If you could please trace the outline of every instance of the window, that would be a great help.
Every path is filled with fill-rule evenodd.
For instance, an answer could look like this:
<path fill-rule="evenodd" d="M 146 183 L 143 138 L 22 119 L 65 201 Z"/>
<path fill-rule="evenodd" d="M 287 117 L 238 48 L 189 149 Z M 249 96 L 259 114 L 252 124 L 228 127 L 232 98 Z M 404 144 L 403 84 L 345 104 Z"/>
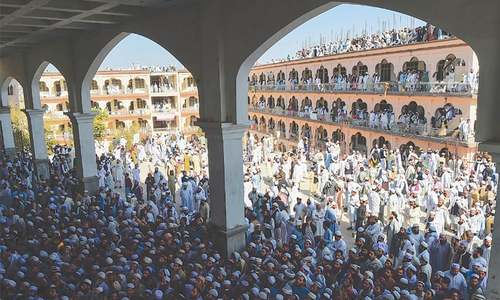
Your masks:
<path fill-rule="evenodd" d="M 418 58 L 414 57 L 410 59 L 410 61 L 405 62 L 403 66 L 403 71 L 418 71 L 422 72 L 426 70 L 426 66 L 424 61 L 419 61 Z"/>
<path fill-rule="evenodd" d="M 135 78 L 134 80 L 135 88 L 142 89 L 146 88 L 145 87 L 145 83 L 144 79 L 140 78 Z"/>
<path fill-rule="evenodd" d="M 328 83 L 329 81 L 328 69 L 324 68 L 324 66 L 320 66 L 316 73 L 316 78 L 319 78 L 321 83 Z"/>
<path fill-rule="evenodd" d="M 456 56 L 452 54 L 449 54 L 444 60 L 440 60 L 437 64 L 437 70 L 433 77 L 435 77 L 437 81 L 442 81 L 446 77 L 447 73 L 452 72 L 454 72 L 456 66 L 459 65 L 465 65 L 460 58 L 456 58 Z"/>
<path fill-rule="evenodd" d="M 92 80 L 91 85 L 91 90 L 98 90 L 98 85 L 96 80 Z"/>
<path fill-rule="evenodd" d="M 346 68 L 344 67 L 340 64 L 338 64 L 333 70 L 333 76 L 343 75 L 341 76 L 343 76 L 347 74 L 346 72 Z"/>
<path fill-rule="evenodd" d="M 391 81 L 393 77 L 393 75 L 392 77 L 394 67 L 393 64 L 384 59 L 379 65 L 378 63 L 376 67 L 376 71 L 380 76 L 380 81 L 382 82 Z"/>
<path fill-rule="evenodd" d="M 44 81 L 40 81 L 39 84 L 39 88 L 40 92 L 48 92 L 49 90 L 45 82 Z"/>
<path fill-rule="evenodd" d="M 352 74 L 356 76 L 363 76 L 367 74 L 368 72 L 368 67 L 361 62 L 359 62 L 353 67 L 352 72 Z"/>

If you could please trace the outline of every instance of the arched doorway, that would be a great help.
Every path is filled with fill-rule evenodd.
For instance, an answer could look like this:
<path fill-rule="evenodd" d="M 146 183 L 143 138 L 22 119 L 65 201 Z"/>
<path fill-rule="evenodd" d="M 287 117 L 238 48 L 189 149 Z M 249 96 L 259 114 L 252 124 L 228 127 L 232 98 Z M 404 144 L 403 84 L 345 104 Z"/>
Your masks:
<path fill-rule="evenodd" d="M 293 97 L 289 100 L 288 111 L 292 113 L 293 116 L 297 111 L 298 113 L 299 108 L 298 101 L 295 97 L 296 96 L 291 96 Z"/>
<path fill-rule="evenodd" d="M 352 105 L 350 114 L 354 124 L 358 126 L 366 126 L 366 121 L 368 116 L 367 105 L 362 99 L 357 99 Z"/>
<path fill-rule="evenodd" d="M 332 121 L 336 122 L 340 122 L 346 120 L 347 116 L 347 114 L 346 103 L 339 98 L 332 103 L 331 117 L 332 115 Z"/>
<path fill-rule="evenodd" d="M 328 69 L 326 69 L 322 64 L 319 69 L 316 71 L 316 75 L 315 78 L 320 80 L 320 83 L 323 84 L 329 83 L 329 80 Z"/>
<path fill-rule="evenodd" d="M 366 137 L 365 137 L 359 132 L 357 133 L 351 137 L 350 147 L 352 151 L 356 151 L 362 153 L 366 153 L 367 151 Z"/>
<path fill-rule="evenodd" d="M 301 136 L 302 138 L 306 138 L 310 140 L 311 140 L 312 136 L 312 130 L 310 126 L 306 123 L 302 126 L 301 132 Z"/>
<path fill-rule="evenodd" d="M 294 121 L 291 122 L 289 130 L 290 139 L 295 140 L 295 141 L 299 139 L 299 125 Z"/>
<path fill-rule="evenodd" d="M 394 65 L 386 60 L 387 59 L 383 59 L 380 63 L 376 65 L 375 72 L 377 73 L 378 79 L 375 80 L 375 82 L 379 81 L 380 82 L 387 82 L 392 81 L 395 79 L 394 70 Z"/>

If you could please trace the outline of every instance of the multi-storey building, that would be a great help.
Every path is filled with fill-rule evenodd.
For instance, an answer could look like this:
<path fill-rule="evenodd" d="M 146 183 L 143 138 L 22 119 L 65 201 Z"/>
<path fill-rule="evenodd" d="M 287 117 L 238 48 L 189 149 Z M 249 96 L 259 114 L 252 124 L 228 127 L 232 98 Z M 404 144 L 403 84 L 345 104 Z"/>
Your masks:
<path fill-rule="evenodd" d="M 457 135 L 459 125 L 467 120 L 472 133 L 476 116 L 477 99 L 475 91 L 478 82 L 470 82 L 469 73 L 476 74 L 479 69 L 477 57 L 472 49 L 461 40 L 453 38 L 444 40 L 296 60 L 255 66 L 249 75 L 249 117 L 252 132 L 258 134 L 274 134 L 284 147 L 295 147 L 299 138 L 308 138 L 312 146 L 321 147 L 328 140 L 341 142 L 344 150 L 352 149 L 366 151 L 375 145 L 403 148 L 410 145 L 419 148 L 443 149 L 461 155 L 475 152 L 477 148 L 472 134 L 466 137 Z M 196 84 L 191 74 L 184 70 L 163 71 L 144 69 L 98 71 L 91 85 L 91 105 L 96 108 L 106 109 L 109 114 L 108 130 L 132 127 L 135 123 L 142 132 L 169 132 L 180 130 L 186 133 L 197 133 L 200 129 L 194 125 L 198 114 L 198 98 Z M 42 105 L 46 111 L 45 119 L 54 135 L 60 140 L 71 138 L 70 121 L 63 113 L 69 109 L 66 84 L 62 75 L 55 72 L 45 72 L 40 81 L 40 93 Z M 10 102 L 21 94 L 13 85 Z M 419 80 L 410 79 L 403 74 L 418 74 Z M 382 115 L 387 119 L 386 125 L 380 120 Z M 372 121 L 374 112 L 379 121 Z"/>
<path fill-rule="evenodd" d="M 138 126 L 140 131 L 144 133 L 152 132 L 161 133 L 180 130 L 186 133 L 196 133 L 200 130 L 193 125 L 198 115 L 198 98 L 196 84 L 191 74 L 184 70 L 172 71 L 163 71 L 143 69 L 131 69 L 129 70 L 120 70 L 98 71 L 91 83 L 91 107 L 105 110 L 109 113 L 108 126 L 108 132 L 111 133 L 116 129 L 130 128 L 134 125 Z M 49 130 L 59 141 L 63 142 L 71 138 L 71 122 L 65 114 L 69 109 L 67 86 L 63 76 L 57 72 L 45 72 L 39 82 L 41 104 L 45 111 L 44 120 L 48 125 Z M 9 102 L 13 103 L 20 102 L 21 93 L 17 91 L 20 85 L 12 84 Z"/>
<path fill-rule="evenodd" d="M 250 88 L 248 98 L 251 129 L 256 133 L 272 133 L 279 137 L 283 146 L 295 147 L 299 138 L 308 138 L 311 145 L 320 147 L 328 140 L 339 141 L 345 150 L 350 149 L 369 151 L 374 145 L 403 148 L 411 146 L 423 149 L 442 149 L 458 155 L 474 153 L 477 149 L 473 135 L 473 129 L 476 118 L 477 99 L 475 92 L 477 85 L 478 60 L 472 49 L 461 40 L 453 38 L 444 40 L 325 56 L 256 66 L 251 71 L 249 78 Z M 461 135 L 459 128 L 464 128 L 472 134 Z"/>

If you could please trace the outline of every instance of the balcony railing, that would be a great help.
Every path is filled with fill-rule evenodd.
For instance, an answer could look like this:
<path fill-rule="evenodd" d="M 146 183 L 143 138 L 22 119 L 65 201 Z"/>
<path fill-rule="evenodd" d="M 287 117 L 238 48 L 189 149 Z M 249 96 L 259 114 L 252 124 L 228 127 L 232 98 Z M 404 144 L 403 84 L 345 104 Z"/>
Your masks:
<path fill-rule="evenodd" d="M 194 105 L 192 106 L 182 107 L 182 111 L 189 112 L 198 112 L 199 110 L 199 109 L 198 105 Z"/>
<path fill-rule="evenodd" d="M 115 110 L 110 112 L 110 115 L 146 115 L 150 113 L 149 109 L 139 109 L 131 110 L 123 109 L 121 110 Z"/>
<path fill-rule="evenodd" d="M 162 86 L 151 85 L 150 88 L 150 93 L 154 94 L 171 93 L 175 93 L 176 91 L 176 87 L 171 85 L 160 85 Z"/>
<path fill-rule="evenodd" d="M 153 112 L 162 113 L 162 112 L 173 113 L 177 112 L 177 108 L 175 107 L 165 107 L 153 106 L 152 110 Z"/>
<path fill-rule="evenodd" d="M 249 107 L 249 112 L 258 112 L 283 116 L 298 118 L 306 120 L 318 121 L 326 123 L 329 123 L 340 126 L 347 126 L 353 128 L 358 128 L 390 133 L 398 135 L 407 136 L 425 137 L 435 139 L 439 142 L 449 142 L 467 144 L 465 145 L 474 144 L 475 139 L 472 131 L 467 137 L 464 137 L 454 134 L 455 130 L 447 130 L 443 128 L 431 128 L 431 126 L 427 124 L 416 124 L 394 123 L 389 126 L 385 127 L 379 125 L 371 127 L 367 119 L 358 119 L 349 115 L 335 116 L 327 113 L 323 114 L 312 112 L 299 112 L 291 110 L 285 110 L 278 107 L 273 109 L 267 108 Z"/>
<path fill-rule="evenodd" d="M 469 96 L 477 94 L 477 87 L 464 82 L 420 82 L 414 83 L 404 82 L 382 82 L 370 84 L 345 83 L 307 84 L 264 84 L 250 85 L 248 90 L 252 92 L 263 91 L 288 91 L 311 92 L 338 93 L 344 92 L 349 93 L 382 93 L 393 94 L 416 95 L 433 95 L 437 94 L 444 95 Z"/>

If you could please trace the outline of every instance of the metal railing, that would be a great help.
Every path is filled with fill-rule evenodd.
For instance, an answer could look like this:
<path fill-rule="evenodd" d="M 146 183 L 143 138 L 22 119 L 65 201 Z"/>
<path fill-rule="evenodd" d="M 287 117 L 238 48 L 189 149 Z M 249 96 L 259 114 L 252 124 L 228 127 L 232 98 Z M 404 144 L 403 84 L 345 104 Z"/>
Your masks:
<path fill-rule="evenodd" d="M 367 119 L 359 119 L 350 115 L 336 116 L 328 113 L 320 114 L 312 112 L 285 110 L 280 107 L 269 109 L 271 108 L 249 107 L 249 112 L 258 112 L 282 116 L 291 117 L 320 122 L 346 126 L 353 128 L 365 129 L 399 135 L 432 138 L 439 142 L 452 142 L 466 144 L 466 145 L 474 143 L 475 140 L 472 132 L 465 138 L 458 135 L 454 129 L 443 130 L 443 128 L 431 128 L 430 124 L 409 124 L 397 122 L 390 125 L 391 126 L 384 127 L 379 124 L 371 125 Z"/>
<path fill-rule="evenodd" d="M 140 109 L 132 110 L 122 109 L 124 110 L 118 110 L 112 111 L 111 110 L 110 115 L 146 115 L 150 113 L 149 109 Z"/>
<path fill-rule="evenodd" d="M 477 86 L 471 86 L 470 84 L 461 82 L 418 82 L 414 83 L 406 82 L 380 82 L 378 83 L 365 84 L 351 83 L 330 83 L 316 84 L 312 83 L 308 84 L 294 84 L 290 83 L 282 84 L 258 84 L 249 86 L 249 91 L 253 92 L 264 91 L 287 91 L 310 92 L 339 93 L 339 92 L 354 93 L 379 93 L 394 94 L 417 95 L 433 95 L 438 94 L 462 96 L 471 96 L 477 94 Z"/>
<path fill-rule="evenodd" d="M 170 86 L 164 85 L 162 86 L 157 86 L 159 87 L 154 86 L 150 86 L 149 92 L 152 94 L 162 94 L 175 93 L 176 91 L 176 87 L 174 86 Z"/>

